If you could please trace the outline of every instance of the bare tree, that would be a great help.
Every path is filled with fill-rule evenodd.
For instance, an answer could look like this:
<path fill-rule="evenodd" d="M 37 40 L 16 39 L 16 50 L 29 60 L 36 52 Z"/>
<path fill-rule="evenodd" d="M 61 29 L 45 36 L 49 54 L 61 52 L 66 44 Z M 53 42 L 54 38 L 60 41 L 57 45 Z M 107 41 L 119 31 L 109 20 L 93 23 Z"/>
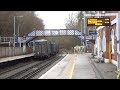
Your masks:
<path fill-rule="evenodd" d="M 14 31 L 13 27 L 14 23 L 13 18 L 15 16 L 21 16 L 22 14 L 23 18 L 16 18 L 16 30 L 19 28 L 18 27 L 18 23 L 20 26 L 20 36 L 22 36 L 26 35 L 34 29 L 32 28 L 38 28 L 36 29 L 40 28 L 38 29 L 44 29 L 44 25 L 42 19 L 38 18 L 35 14 L 34 11 L 0 11 L 0 36 L 13 36 L 13 31 Z M 17 34 L 17 30 L 16 32 L 16 36 Z"/>
<path fill-rule="evenodd" d="M 77 19 L 73 12 L 70 14 L 69 15 L 67 19 L 66 17 L 66 25 L 65 23 L 66 29 L 77 29 Z"/>

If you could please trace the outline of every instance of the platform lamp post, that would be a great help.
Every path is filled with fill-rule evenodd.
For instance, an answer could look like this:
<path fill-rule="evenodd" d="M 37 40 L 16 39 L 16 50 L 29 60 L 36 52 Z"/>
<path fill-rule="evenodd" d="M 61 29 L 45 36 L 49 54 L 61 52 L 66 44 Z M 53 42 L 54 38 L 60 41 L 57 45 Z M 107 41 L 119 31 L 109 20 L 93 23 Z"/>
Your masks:
<path fill-rule="evenodd" d="M 82 27 L 83 23 L 82 25 L 83 21 L 82 20 L 84 20 L 84 18 L 81 18 L 81 31 L 82 36 L 84 36 L 84 34 L 82 28 L 83 30 L 83 25 Z M 81 44 L 82 42 L 82 37 L 81 39 Z M 83 45 L 86 45 L 84 43 L 83 41 Z M 85 22 L 84 25 L 85 27 Z M 79 18 L 79 20 L 80 20 L 80 19 Z"/>
<path fill-rule="evenodd" d="M 82 18 L 84 21 L 84 41 L 85 51 L 86 53 L 86 31 L 85 27 L 86 29 L 85 24 L 85 15 L 84 18 Z"/>
<path fill-rule="evenodd" d="M 19 33 L 20 29 L 19 26 L 20 28 L 20 24 L 18 24 L 18 40 L 20 36 L 20 31 Z M 21 47 L 21 41 L 20 39 L 19 47 Z"/>
<path fill-rule="evenodd" d="M 81 38 L 82 36 L 82 20 L 83 19 L 79 18 L 80 28 L 81 34 Z M 81 46 L 82 44 L 82 37 L 81 39 Z"/>
<path fill-rule="evenodd" d="M 16 26 L 15 28 L 16 21 L 16 18 L 19 17 L 20 18 L 24 16 L 14 16 L 14 42 L 13 46 L 15 47 L 15 37 L 16 37 L 15 33 L 16 29 L 15 31 Z"/>
<path fill-rule="evenodd" d="M 82 19 L 81 21 L 81 35 L 82 33 Z M 82 37 L 81 39 L 81 45 L 82 43 Z"/>

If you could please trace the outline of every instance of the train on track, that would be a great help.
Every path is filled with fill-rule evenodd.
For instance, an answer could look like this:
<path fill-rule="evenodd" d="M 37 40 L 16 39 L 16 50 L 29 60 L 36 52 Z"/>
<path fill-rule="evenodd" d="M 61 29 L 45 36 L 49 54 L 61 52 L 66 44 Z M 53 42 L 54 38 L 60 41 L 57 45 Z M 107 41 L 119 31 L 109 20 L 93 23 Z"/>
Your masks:
<path fill-rule="evenodd" d="M 34 53 L 35 51 L 34 58 L 39 59 L 43 59 L 48 58 L 55 55 L 59 52 L 59 45 L 51 42 L 47 40 L 43 39 L 39 40 L 35 40 L 34 43 L 35 50 Z"/>

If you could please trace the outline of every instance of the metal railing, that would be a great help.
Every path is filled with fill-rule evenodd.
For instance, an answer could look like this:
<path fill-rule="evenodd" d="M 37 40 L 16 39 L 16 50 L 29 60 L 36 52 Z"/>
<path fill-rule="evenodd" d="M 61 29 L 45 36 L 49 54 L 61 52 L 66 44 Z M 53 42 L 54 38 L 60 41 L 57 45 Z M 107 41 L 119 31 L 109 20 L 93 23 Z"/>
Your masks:
<path fill-rule="evenodd" d="M 0 37 L 0 42 L 13 42 L 14 38 L 12 37 Z"/>
<path fill-rule="evenodd" d="M 73 36 L 77 35 L 78 36 L 82 36 L 81 32 L 75 29 L 46 29 L 44 30 L 35 30 L 28 34 L 28 37 L 39 36 Z"/>
<path fill-rule="evenodd" d="M 10 42 L 14 42 L 14 37 L 0 37 L 0 43 L 5 43 Z M 24 40 L 23 39 L 22 37 L 18 37 L 18 43 Z"/>

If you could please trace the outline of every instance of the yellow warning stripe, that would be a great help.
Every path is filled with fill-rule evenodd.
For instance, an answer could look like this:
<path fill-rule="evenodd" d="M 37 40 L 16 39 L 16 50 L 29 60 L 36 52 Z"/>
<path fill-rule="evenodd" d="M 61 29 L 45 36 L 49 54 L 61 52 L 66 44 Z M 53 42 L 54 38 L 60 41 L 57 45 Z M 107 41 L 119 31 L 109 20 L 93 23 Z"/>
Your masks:
<path fill-rule="evenodd" d="M 76 61 L 76 56 L 75 54 L 74 60 L 72 66 L 72 68 L 70 74 L 69 79 L 72 79 L 72 75 L 73 75 L 74 68 Z"/>

